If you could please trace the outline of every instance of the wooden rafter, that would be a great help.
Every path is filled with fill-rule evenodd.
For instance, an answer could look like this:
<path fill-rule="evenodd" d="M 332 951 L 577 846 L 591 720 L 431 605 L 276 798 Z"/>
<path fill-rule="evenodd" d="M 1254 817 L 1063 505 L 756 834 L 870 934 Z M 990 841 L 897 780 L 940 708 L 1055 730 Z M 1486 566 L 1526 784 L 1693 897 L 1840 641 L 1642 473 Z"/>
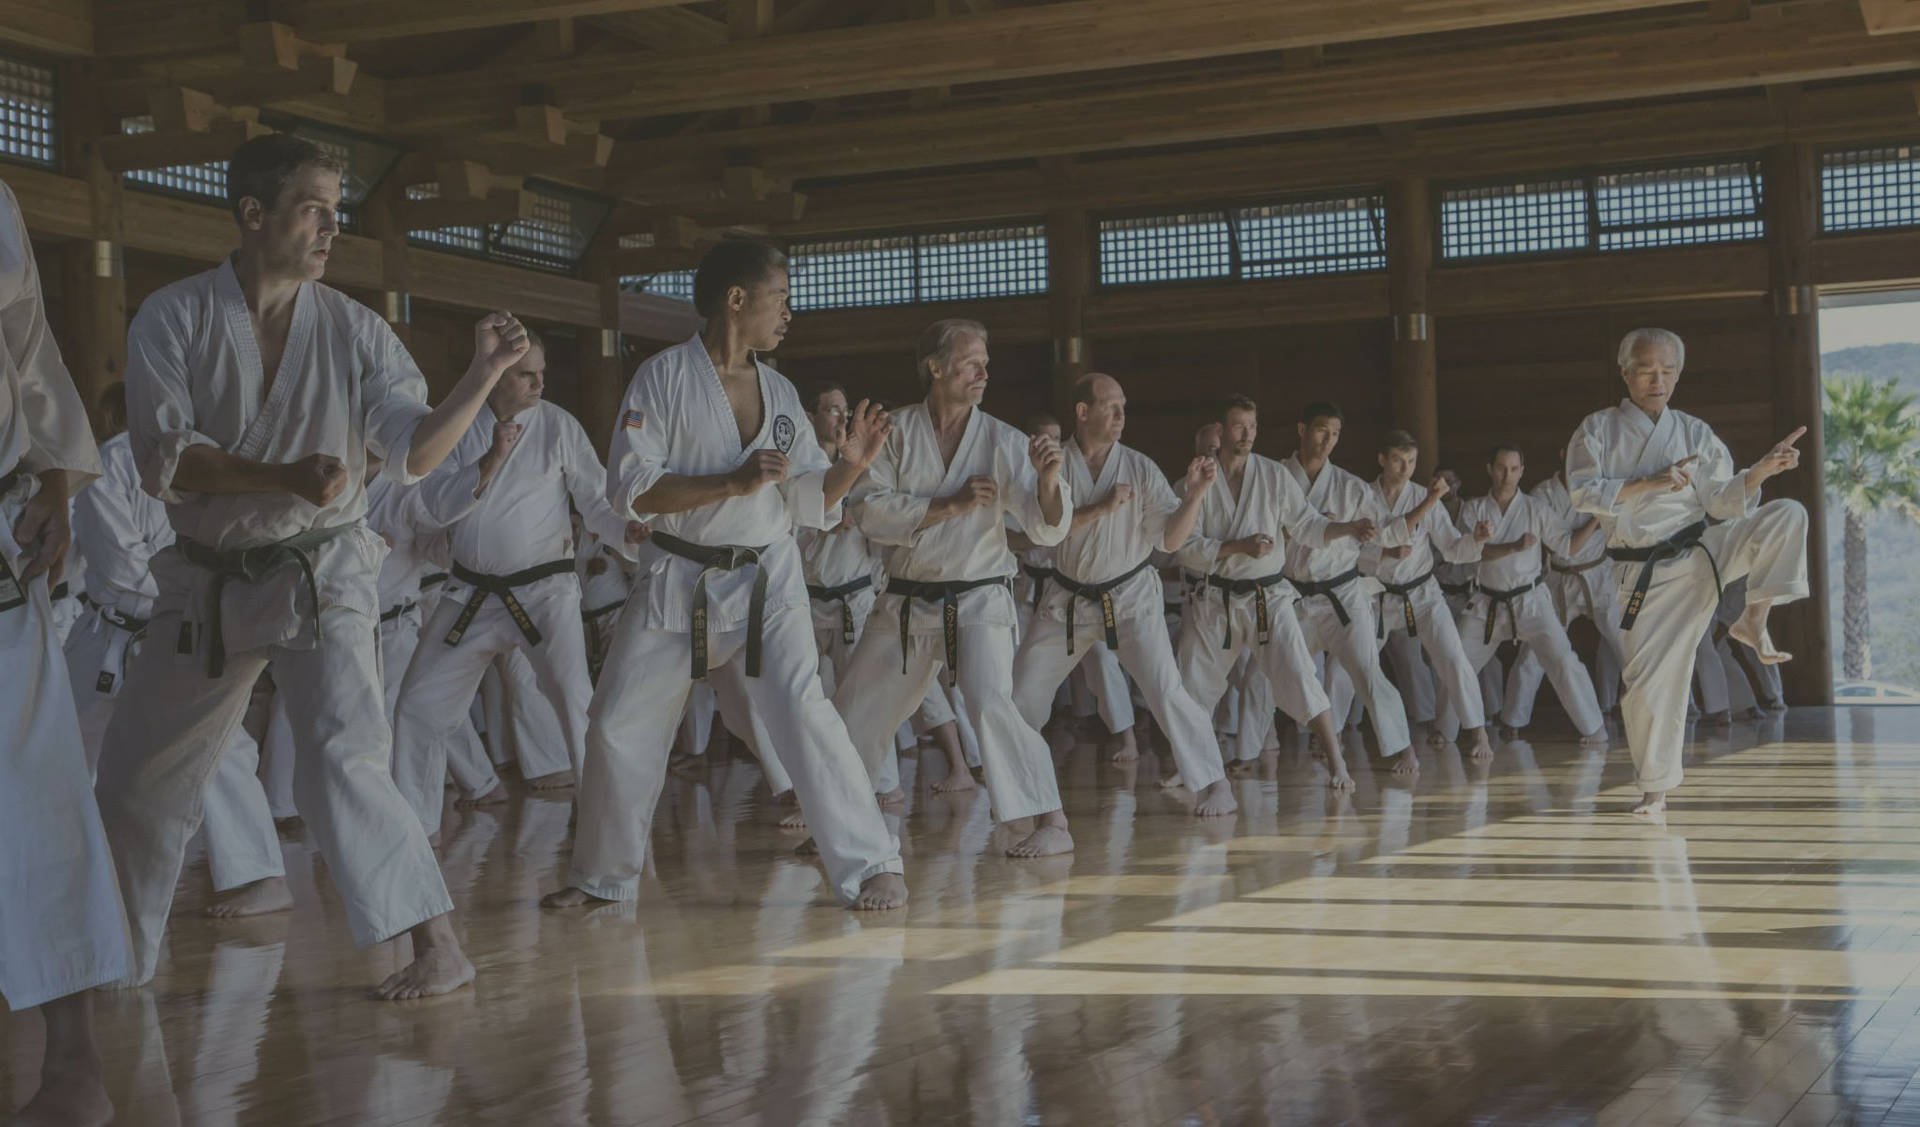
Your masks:
<path fill-rule="evenodd" d="M 1920 31 L 1920 0 L 1858 0 L 1863 19 L 1869 32 L 1873 34 L 1893 34 Z"/>

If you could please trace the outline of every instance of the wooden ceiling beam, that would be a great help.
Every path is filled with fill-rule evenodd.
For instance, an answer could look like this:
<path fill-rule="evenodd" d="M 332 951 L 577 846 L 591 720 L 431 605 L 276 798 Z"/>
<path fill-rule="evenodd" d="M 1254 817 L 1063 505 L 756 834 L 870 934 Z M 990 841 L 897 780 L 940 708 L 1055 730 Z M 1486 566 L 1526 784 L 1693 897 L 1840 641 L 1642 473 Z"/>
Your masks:
<path fill-rule="evenodd" d="M 93 53 L 95 42 L 93 0 L 0 0 L 0 41 L 16 44 L 32 50 L 62 56 L 85 56 Z"/>
<path fill-rule="evenodd" d="M 185 128 L 167 128 L 144 133 L 117 135 L 98 138 L 91 143 L 107 170 L 116 173 L 224 160 L 243 142 L 273 131 L 253 119 L 235 118 L 214 123 L 204 130 Z"/>
<path fill-rule="evenodd" d="M 616 156 L 615 167 L 680 169 L 724 155 L 793 178 L 836 176 L 1335 129 L 1385 122 L 1461 117 L 1892 73 L 1920 68 L 1920 36 L 1868 36 L 1851 0 L 1824 0 L 1792 7 L 1777 18 L 1578 37 L 1219 80 L 1145 84 L 1094 93 L 847 121 L 632 143 Z M 643 190 L 648 177 L 641 171 L 627 185 Z"/>
<path fill-rule="evenodd" d="M 1669 6 L 1677 0 L 1288 0 L 1080 0 L 938 19 L 898 21 L 780 36 L 776 34 L 667 58 L 636 58 L 610 54 L 583 60 L 563 74 L 550 74 L 531 64 L 397 81 L 393 91 L 393 119 L 414 126 L 457 124 L 496 113 L 518 83 L 544 82 L 571 111 L 606 117 L 644 116 L 1112 69 L 1117 65 L 1138 66 Z"/>
<path fill-rule="evenodd" d="M 1920 30 L 1920 0 L 1858 0 L 1863 19 L 1870 34 L 1878 35 L 1903 33 Z"/>
<path fill-rule="evenodd" d="M 661 51 L 693 51 L 721 47 L 730 40 L 727 24 L 685 8 L 661 7 L 652 9 L 599 16 L 587 21 L 595 26 L 636 44 Z"/>

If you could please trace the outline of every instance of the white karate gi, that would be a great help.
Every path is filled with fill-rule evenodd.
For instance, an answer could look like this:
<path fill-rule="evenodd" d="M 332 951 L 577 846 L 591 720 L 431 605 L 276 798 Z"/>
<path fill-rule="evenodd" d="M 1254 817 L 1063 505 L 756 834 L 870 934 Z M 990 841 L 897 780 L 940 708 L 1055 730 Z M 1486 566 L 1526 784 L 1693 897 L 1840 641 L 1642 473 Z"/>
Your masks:
<path fill-rule="evenodd" d="M 49 588 L 44 574 L 19 590 L 25 603 L 0 611 L 0 835 L 0 1000 L 16 1011 L 123 978 L 129 971 L 128 944 L 108 848 L 91 791 L 72 697 L 54 633 Z M 83 407 L 47 326 L 33 253 L 12 191 L 0 181 L 0 482 L 17 472 L 14 482 L 0 490 L 0 585 L 14 587 L 24 564 L 12 529 L 46 469 L 65 469 L 83 482 L 100 474 L 100 465 Z"/>
<path fill-rule="evenodd" d="M 1601 642 L 1591 669 L 1597 701 L 1604 713 L 1617 703 L 1619 676 L 1624 659 L 1611 571 L 1606 562 L 1604 537 L 1597 531 L 1589 536 L 1579 552 L 1567 555 L 1549 551 L 1549 569 L 1543 578 L 1564 626 L 1570 627 L 1577 618 L 1586 616 L 1594 623 Z M 1533 700 L 1544 677 L 1544 669 L 1530 649 L 1522 651 L 1509 678 L 1516 690 L 1508 695 L 1505 715 L 1515 727 L 1525 727 L 1530 718 Z M 1574 509 L 1560 470 L 1528 491 L 1571 533 L 1590 517 Z"/>
<path fill-rule="evenodd" d="M 1393 756 L 1411 745 L 1404 703 L 1381 667 L 1375 610 L 1368 585 L 1356 577 L 1323 594 L 1302 594 L 1294 606 L 1309 653 L 1328 652 L 1339 664 L 1371 718 L 1381 753 Z M 1280 463 L 1304 495 L 1307 505 L 1331 521 L 1342 523 L 1368 517 L 1377 525 L 1377 542 L 1384 548 L 1407 544 L 1405 521 L 1386 511 L 1378 493 L 1363 480 L 1328 461 L 1311 482 L 1295 454 Z M 1356 572 L 1361 544 L 1353 538 L 1341 538 L 1320 546 L 1307 542 L 1288 542 L 1284 571 L 1297 589 L 1302 582 L 1325 583 Z M 1335 721 L 1341 720 L 1344 711 L 1336 700 Z"/>
<path fill-rule="evenodd" d="M 385 473 L 405 483 L 407 449 L 426 409 L 424 381 L 400 342 L 375 312 L 319 282 L 300 286 L 279 370 L 268 386 L 243 293 L 229 261 L 164 288 L 147 297 L 130 328 L 127 381 L 131 441 L 145 489 L 165 501 L 177 540 L 151 561 L 159 591 L 149 635 L 103 743 L 98 794 L 132 928 L 136 982 L 152 976 L 187 841 L 202 818 L 203 782 L 244 715 L 253 682 L 271 660 L 295 741 L 294 785 L 298 806 L 340 892 L 352 936 L 361 947 L 381 942 L 453 907 L 424 834 L 390 778 L 390 738 L 378 665 L 376 578 L 386 545 L 363 524 L 368 456 L 381 457 Z M 278 465 L 323 452 L 344 463 L 347 487 L 325 508 L 279 493 L 196 494 L 174 488 L 180 456 L 193 445 L 210 445 L 241 457 Z M 346 529 L 309 550 L 318 606 L 295 560 L 273 564 L 256 582 L 231 578 L 218 608 L 212 603 L 218 575 L 187 560 L 186 540 L 218 552 L 263 549 L 311 530 Z M 226 661 L 220 676 L 210 675 L 210 649 L 223 640 Z"/>
<path fill-rule="evenodd" d="M 582 613 L 588 652 L 589 671 L 596 681 L 633 583 L 632 562 L 591 530 L 583 528 L 576 573 L 580 579 L 582 594 Z"/>
<path fill-rule="evenodd" d="M 1225 776 L 1208 715 L 1185 689 L 1165 626 L 1163 590 L 1149 558 L 1162 541 L 1168 521 L 1182 503 L 1159 468 L 1146 455 L 1116 442 L 1096 479 L 1077 441 L 1066 442 L 1061 478 L 1087 506 L 1109 496 L 1119 484 L 1132 486 L 1132 498 L 1115 511 L 1071 531 L 1055 549 L 1056 578 L 1047 584 L 1038 610 L 1033 613 L 1014 662 L 1015 699 L 1024 719 L 1035 728 L 1045 723 L 1056 687 L 1091 654 L 1102 651 L 1114 657 L 1140 687 L 1169 742 L 1181 779 L 1196 792 Z M 1062 581 L 1088 586 L 1106 583 L 1132 573 L 1100 598 L 1077 597 Z M 1103 606 L 1110 608 L 1117 651 L 1108 646 Z"/>
<path fill-rule="evenodd" d="M 448 527 L 453 571 L 431 619 L 426 622 L 402 684 L 394 724 L 394 768 L 396 781 L 430 833 L 439 828 L 447 750 L 494 655 L 517 649 L 526 657 L 559 721 L 569 763 L 578 775 L 584 756 L 587 710 L 592 694 L 567 500 L 570 496 L 587 526 L 606 543 L 624 544 L 626 521 L 613 513 L 603 493 L 604 472 L 580 424 L 561 407 L 541 400 L 512 420 L 523 428 L 518 441 L 478 498 L 479 463 L 492 444 L 496 418 L 484 405 L 446 463 L 418 488 L 423 506 L 435 522 Z M 498 580 L 542 565 L 565 563 L 562 571 L 513 586 L 512 593 L 528 619 L 520 625 L 501 594 L 487 592 L 475 616 L 460 626 L 479 590 L 461 576 L 462 569 Z"/>
<path fill-rule="evenodd" d="M 1533 532 L 1539 544 L 1494 560 L 1481 559 L 1476 572 L 1476 589 L 1458 626 L 1468 658 L 1476 670 L 1486 665 L 1504 640 L 1523 642 L 1537 656 L 1577 731 L 1586 736 L 1601 731 L 1604 722 L 1586 668 L 1574 652 L 1548 591 L 1541 585 L 1542 563 L 1541 545 L 1564 554 L 1568 547 L 1568 530 L 1545 506 L 1524 492 L 1516 492 L 1504 513 L 1489 494 L 1463 502 L 1458 518 L 1459 528 L 1468 530 L 1484 519 L 1494 530 L 1488 543 L 1507 543 Z M 1520 592 L 1507 598 L 1496 598 L 1496 592 Z"/>
<path fill-rule="evenodd" d="M 1626 657 L 1620 710 L 1642 791 L 1665 792 L 1681 782 L 1687 697 L 1696 647 L 1719 603 L 1722 585 L 1747 577 L 1747 602 L 1790 602 L 1807 596 L 1806 551 L 1807 515 L 1801 503 L 1783 498 L 1761 503 L 1759 492 L 1749 494 L 1727 448 L 1705 422 L 1668 406 L 1656 422 L 1626 399 L 1618 405 L 1587 416 L 1568 444 L 1567 478 L 1575 506 L 1601 519 L 1609 550 L 1651 547 L 1705 519 L 1718 521 L 1702 533 L 1699 547 L 1657 564 L 1633 625 L 1622 629 Z M 1658 473 L 1691 454 L 1691 487 L 1677 492 L 1662 488 L 1622 503 L 1618 494 L 1628 482 Z M 1628 608 L 1644 564 L 1617 560 L 1613 569 L 1620 606 Z"/>
<path fill-rule="evenodd" d="M 1065 707 L 1078 719 L 1097 715 L 1108 732 L 1115 735 L 1134 727 L 1136 720 L 1128 681 L 1114 650 L 1093 650 L 1060 686 L 1049 710 Z M 1024 638 L 1041 601 L 1055 588 L 1052 578 L 1056 570 L 1057 547 L 1043 546 L 1014 552 L 1020 569 L 1014 579 L 1013 590 L 1018 618 L 1015 636 L 1016 648 Z M 1036 726 L 1044 725 L 1048 717 L 1043 717 Z"/>
<path fill-rule="evenodd" d="M 68 639 L 65 652 L 90 773 L 98 763 L 100 746 L 134 658 L 141 651 L 157 588 L 150 570 L 151 557 L 175 540 L 164 504 L 142 490 L 129 439 L 121 433 L 101 446 L 102 477 L 75 499 L 73 535 L 95 561 L 88 596 L 93 605 Z M 260 746 L 244 726 L 237 727 L 206 788 L 204 822 L 210 872 L 215 891 L 228 891 L 270 877 L 284 876 L 284 862 L 265 791 L 258 776 Z"/>
<path fill-rule="evenodd" d="M 1328 521 L 1308 505 L 1295 479 L 1278 462 L 1256 454 L 1248 456 L 1238 497 L 1223 470 L 1203 500 L 1194 533 L 1179 553 L 1184 569 L 1210 578 L 1196 589 L 1185 605 L 1177 658 L 1190 695 L 1209 712 L 1219 702 L 1242 654 L 1250 654 L 1253 668 L 1264 674 L 1273 694 L 1266 711 L 1276 705 L 1302 727 L 1330 707 L 1328 698 L 1317 677 L 1292 605 L 1296 592 L 1282 577 L 1285 543 L 1324 544 Z M 1275 547 L 1263 559 L 1241 554 L 1221 559 L 1219 553 L 1222 543 L 1258 534 L 1272 537 Z M 1261 582 L 1264 597 L 1252 590 L 1231 593 L 1212 582 Z M 1259 605 L 1264 600 L 1267 634 L 1260 634 Z M 1245 736 L 1248 717 L 1243 706 L 1241 730 Z"/>
<path fill-rule="evenodd" d="M 1401 678 L 1401 688 L 1411 696 L 1428 695 L 1414 715 L 1430 721 L 1441 707 L 1447 708 L 1467 729 L 1484 727 L 1485 715 L 1475 666 L 1469 661 L 1447 599 L 1434 575 L 1439 560 L 1455 563 L 1478 561 L 1481 545 L 1454 525 L 1443 506 L 1436 504 L 1413 526 L 1405 528 L 1409 553 L 1399 560 L 1368 552 L 1374 560 L 1373 576 L 1384 588 L 1419 584 L 1403 594 L 1384 589 L 1376 598 L 1378 624 L 1386 637 L 1385 646 Z M 1404 525 L 1428 491 L 1410 482 L 1403 483 L 1397 495 L 1389 500 L 1377 479 L 1369 485 L 1382 513 Z M 1431 661 L 1431 673 L 1422 669 L 1421 649 Z"/>
<path fill-rule="evenodd" d="M 644 362 L 629 386 L 611 444 L 606 496 L 621 516 L 666 474 L 709 475 L 734 471 L 757 448 L 786 452 L 791 470 L 787 481 L 692 510 L 645 517 L 655 534 L 640 550 L 640 573 L 592 703 L 570 885 L 606 899 L 632 900 L 637 894 L 674 730 L 692 685 L 696 581 L 704 579 L 708 678 L 733 682 L 757 725 L 779 735 L 779 757 L 809 818 L 831 885 L 844 902 L 855 900 L 864 881 L 881 872 L 903 872 L 898 848 L 879 812 L 868 775 L 832 705 L 820 690 L 810 608 L 792 528 L 830 528 L 840 520 L 840 507 L 824 505 L 824 478 L 830 467 L 791 384 L 767 365 L 758 367 L 763 418 L 759 432 L 745 442 L 703 342 L 697 336 Z M 661 534 L 708 548 L 749 547 L 756 553 L 743 567 L 713 570 L 663 549 Z M 758 676 L 747 676 L 751 592 L 758 573 L 766 583 Z"/>
<path fill-rule="evenodd" d="M 1062 472 L 1060 520 L 1049 523 L 1042 513 L 1026 435 L 976 408 L 972 410 L 951 464 L 943 464 L 939 439 L 925 402 L 895 412 L 892 433 L 859 489 L 861 531 L 886 549 L 887 592 L 877 600 L 873 625 L 862 635 L 833 700 L 870 771 L 880 765 L 894 732 L 928 692 L 943 668 L 957 685 L 977 736 L 995 817 L 1004 822 L 1058 811 L 1061 803 L 1048 745 L 1014 704 L 1012 675 L 1017 611 L 1007 582 L 990 583 L 960 592 L 953 601 L 956 661 L 949 665 L 943 601 L 900 594 L 901 583 L 960 583 L 1012 578 L 1018 567 L 1005 537 L 1008 514 L 1040 546 L 1057 545 L 1067 533 L 1073 510 L 1073 491 Z M 997 484 L 998 500 L 924 529 L 919 527 L 934 499 L 954 493 L 973 476 L 990 476 Z M 901 636 L 902 605 L 909 605 L 905 640 Z"/>

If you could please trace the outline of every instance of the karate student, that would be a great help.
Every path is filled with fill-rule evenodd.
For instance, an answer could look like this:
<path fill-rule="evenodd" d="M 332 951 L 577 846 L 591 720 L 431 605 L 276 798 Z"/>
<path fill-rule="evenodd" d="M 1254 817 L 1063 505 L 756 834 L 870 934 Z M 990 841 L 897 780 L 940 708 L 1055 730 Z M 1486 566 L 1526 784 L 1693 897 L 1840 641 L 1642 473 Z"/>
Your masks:
<path fill-rule="evenodd" d="M 1326 695 L 1314 671 L 1292 603 L 1295 595 L 1274 556 L 1283 534 L 1290 544 L 1323 546 L 1338 539 L 1371 540 L 1376 530 L 1369 519 L 1333 523 L 1309 506 L 1294 476 L 1277 462 L 1251 452 L 1258 430 L 1258 406 L 1250 397 L 1233 396 L 1222 406 L 1223 441 L 1216 482 L 1207 489 L 1194 532 L 1181 551 L 1183 567 L 1204 577 L 1185 609 L 1177 653 L 1183 677 L 1196 702 L 1209 711 L 1219 702 L 1237 661 L 1246 653 L 1271 687 L 1275 704 L 1302 727 L 1310 729 L 1327 753 L 1331 787 L 1353 789 Z"/>
<path fill-rule="evenodd" d="M 1587 670 L 1574 652 L 1548 593 L 1541 586 L 1541 544 L 1566 556 L 1578 551 L 1583 533 L 1570 531 L 1541 503 L 1518 488 L 1525 469 L 1524 457 L 1516 447 L 1501 444 L 1492 450 L 1487 467 L 1492 491 L 1462 503 L 1458 521 L 1463 528 L 1476 528 L 1484 520 L 1492 530 L 1490 541 L 1483 545 L 1474 593 L 1459 626 L 1466 652 L 1476 671 L 1491 659 L 1501 642 L 1508 639 L 1524 643 L 1540 662 L 1584 744 L 1604 744 L 1608 736 Z"/>
<path fill-rule="evenodd" d="M 96 767 L 102 740 L 127 680 L 127 671 L 144 644 L 157 586 L 149 565 L 153 556 L 175 540 L 164 504 L 141 489 L 139 472 L 124 427 L 125 385 L 117 382 L 102 391 L 98 413 L 103 423 L 117 430 L 101 447 L 102 476 L 75 498 L 72 513 L 73 538 L 93 559 L 88 612 L 68 639 L 65 651 L 89 771 Z M 236 917 L 282 911 L 292 907 L 279 840 L 259 774 L 259 745 L 243 726 L 237 726 L 206 788 L 204 820 L 210 875 L 217 898 L 205 910 L 212 917 Z"/>
<path fill-rule="evenodd" d="M 378 998 L 399 999 L 448 992 L 473 979 L 448 917 L 452 907 L 428 841 L 390 777 L 390 737 L 377 661 L 377 569 L 384 546 L 364 524 L 366 460 L 374 455 L 396 481 L 414 482 L 434 469 L 458 441 L 500 375 L 526 348 L 525 330 L 507 313 L 490 314 L 476 325 L 474 360 L 440 407 L 424 405 L 425 382 L 397 338 L 375 312 L 320 283 L 337 229 L 341 169 L 310 141 L 275 133 L 240 145 L 228 164 L 229 199 L 240 233 L 240 250 L 214 268 L 149 295 L 130 327 L 127 382 L 131 444 L 146 490 L 166 502 L 177 541 L 152 559 L 159 590 L 150 633 L 104 740 L 97 791 L 133 933 L 135 984 L 152 978 L 187 840 L 201 818 L 201 784 L 243 715 L 251 684 L 272 660 L 294 738 L 297 805 L 340 891 L 353 939 L 363 948 L 408 932 L 414 960 L 380 984 Z"/>
<path fill-rule="evenodd" d="M 1291 539 L 1286 549 L 1284 574 L 1299 596 L 1294 607 L 1308 653 L 1327 652 L 1345 674 L 1372 720 L 1381 755 L 1392 758 L 1412 749 L 1403 701 L 1381 667 L 1374 606 L 1360 577 L 1358 541 L 1342 537 L 1321 544 Z M 1295 453 L 1281 464 L 1304 496 L 1308 507 L 1337 522 L 1360 522 L 1379 527 L 1381 548 L 1393 548 L 1407 543 L 1407 527 L 1412 518 L 1388 519 L 1377 493 L 1360 478 L 1332 464 L 1329 459 L 1340 438 L 1344 417 L 1336 403 L 1317 402 L 1306 405 L 1296 426 L 1299 444 Z M 1412 759 L 1401 759 L 1399 769 L 1418 770 Z M 1423 520 L 1430 506 L 1418 514 Z"/>
<path fill-rule="evenodd" d="M 1388 432 L 1377 457 L 1382 472 L 1371 486 L 1386 517 L 1404 520 L 1408 541 L 1404 548 L 1383 553 L 1374 574 L 1384 589 L 1379 598 L 1378 621 L 1404 685 L 1411 685 L 1422 649 L 1430 660 L 1438 700 L 1458 717 L 1469 738 L 1471 758 L 1484 760 L 1492 755 L 1475 667 L 1468 660 L 1447 601 L 1435 577 L 1437 558 L 1463 564 L 1478 559 L 1482 543 L 1492 534 L 1490 526 L 1478 524 L 1471 534 L 1461 532 L 1440 503 L 1450 491 L 1446 479 L 1436 476 L 1428 489 L 1421 490 L 1409 481 L 1418 461 L 1418 445 L 1412 435 L 1402 429 Z M 1410 772 L 1418 770 L 1417 754 L 1402 757 Z"/>
<path fill-rule="evenodd" d="M 1238 810 L 1210 724 L 1210 710 L 1202 709 L 1184 687 L 1164 621 L 1161 584 L 1151 567 L 1153 550 L 1174 551 L 1186 545 L 1218 468 L 1213 458 L 1193 458 L 1185 474 L 1183 497 L 1177 497 L 1151 458 L 1120 443 L 1125 421 L 1125 393 L 1116 380 L 1102 373 L 1089 373 L 1074 386 L 1075 430 L 1064 451 L 1063 479 L 1085 506 L 1075 512 L 1067 536 L 1055 550 L 1055 574 L 1022 640 L 1012 668 L 1016 703 L 1029 726 L 1044 724 L 1056 687 L 1094 652 L 1105 649 L 1139 685 L 1169 742 L 1179 775 L 1196 796 L 1195 816 L 1222 816 Z"/>
<path fill-rule="evenodd" d="M 13 1012 L 39 1007 L 46 1026 L 39 1089 L 20 1114 L 23 1122 L 98 1127 L 113 1117 L 92 1032 L 91 988 L 125 978 L 130 964 L 126 932 L 109 851 L 90 786 L 73 700 L 54 630 L 49 587 L 58 581 L 70 541 L 68 499 L 100 474 L 100 463 L 84 408 L 47 325 L 33 251 L 12 190 L 0 181 L 0 345 L 7 353 L 0 369 L 0 821 L 8 842 L 0 858 L 0 1000 Z"/>
<path fill-rule="evenodd" d="M 1624 336 L 1616 356 L 1628 397 L 1585 418 L 1568 445 L 1567 482 L 1576 508 L 1596 516 L 1605 534 L 1622 605 L 1621 625 L 1625 654 L 1622 718 L 1643 797 L 1633 812 L 1650 816 L 1664 810 L 1666 794 L 1681 782 L 1686 705 L 1696 646 L 1716 610 L 1723 584 L 1746 577 L 1745 609 L 1728 631 L 1730 638 L 1753 647 L 1762 662 L 1778 664 L 1791 656 L 1775 649 L 1766 629 L 1771 606 L 1807 596 L 1806 513 L 1800 502 L 1783 498 L 1761 503 L 1762 486 L 1769 478 L 1799 466 L 1799 427 L 1745 471 L 1736 472 L 1729 450 L 1706 423 L 1669 406 L 1686 358 L 1680 337 L 1664 329 L 1637 329 Z"/>
<path fill-rule="evenodd" d="M 592 681 L 589 674 L 568 499 L 603 542 L 637 544 L 646 532 L 639 521 L 617 517 L 605 498 L 605 471 L 579 422 L 565 410 L 543 399 L 547 360 L 542 340 L 529 331 L 527 351 L 504 372 L 448 462 L 417 489 L 432 519 L 449 527 L 450 576 L 434 615 L 426 623 L 401 687 L 394 725 L 394 777 L 430 835 L 439 829 L 448 743 L 462 723 L 487 666 L 497 655 L 517 648 L 527 659 L 558 719 L 574 776 L 582 765 Z"/>
<path fill-rule="evenodd" d="M 548 908 L 636 898 L 674 730 L 696 678 L 723 680 L 746 702 L 752 724 L 778 735 L 779 756 L 814 827 L 820 856 L 837 896 L 858 911 L 901 907 L 908 897 L 899 852 L 873 797 L 870 776 L 820 685 L 809 604 L 793 527 L 831 528 L 840 521 L 842 499 L 878 453 L 890 429 L 885 412 L 862 403 L 852 415 L 835 463 L 821 452 L 793 385 L 754 356 L 778 347 L 789 323 L 787 259 L 771 246 L 732 240 L 710 250 L 695 273 L 695 307 L 707 321 L 703 334 L 653 356 L 639 368 L 627 392 L 611 444 L 606 490 L 616 512 L 644 518 L 654 531 L 640 552 L 642 579 L 622 619 L 592 704 L 575 845 L 566 887 L 542 900 Z"/>
<path fill-rule="evenodd" d="M 1072 491 L 1060 477 L 1060 446 L 1045 436 L 1029 437 L 978 408 L 988 381 L 988 331 L 978 322 L 955 319 L 935 322 L 920 334 L 914 366 L 927 399 L 895 414 L 892 433 L 861 490 L 860 529 L 886 549 L 887 586 L 876 607 L 879 619 L 857 646 L 833 701 L 870 769 L 877 765 L 893 732 L 944 670 L 957 684 L 978 738 L 995 819 L 1003 823 L 1038 817 L 1037 828 L 1007 849 L 1008 856 L 1033 857 L 1071 852 L 1073 846 L 1047 743 L 1013 703 L 1015 609 L 1009 583 L 1017 567 L 1006 536 L 1009 513 L 1037 546 L 1055 545 L 1066 535 L 1073 512 Z"/>

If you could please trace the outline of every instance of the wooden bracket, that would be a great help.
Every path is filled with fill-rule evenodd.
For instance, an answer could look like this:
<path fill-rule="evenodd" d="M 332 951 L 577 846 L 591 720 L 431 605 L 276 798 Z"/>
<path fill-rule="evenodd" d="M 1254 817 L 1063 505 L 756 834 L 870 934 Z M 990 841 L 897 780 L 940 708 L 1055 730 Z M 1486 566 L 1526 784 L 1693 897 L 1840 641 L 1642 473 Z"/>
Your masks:
<path fill-rule="evenodd" d="M 400 229 L 409 232 L 455 227 L 484 227 L 533 217 L 536 198 L 535 194 L 527 190 L 500 189 L 483 198 L 467 199 L 436 198 L 406 201 L 395 208 L 395 221 Z"/>
<path fill-rule="evenodd" d="M 280 22 L 265 21 L 246 24 L 239 29 L 239 44 L 242 57 L 250 68 L 262 69 L 299 70 L 308 58 L 344 58 L 345 45 L 337 43 L 325 44 L 311 42 L 300 38 L 291 26 Z"/>

